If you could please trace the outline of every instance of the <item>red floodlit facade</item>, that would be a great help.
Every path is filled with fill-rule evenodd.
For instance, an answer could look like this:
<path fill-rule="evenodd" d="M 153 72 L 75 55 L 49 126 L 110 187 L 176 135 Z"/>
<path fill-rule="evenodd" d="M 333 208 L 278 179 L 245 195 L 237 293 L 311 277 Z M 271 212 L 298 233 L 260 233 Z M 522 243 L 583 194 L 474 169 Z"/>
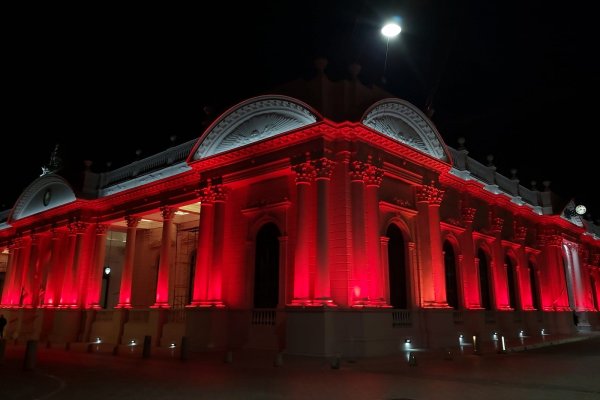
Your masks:
<path fill-rule="evenodd" d="M 522 330 L 533 336 L 541 331 L 564 334 L 599 327 L 600 267 L 600 230 L 571 212 L 571 203 L 559 214 L 553 214 L 550 193 L 531 190 L 468 157 L 466 150 L 447 147 L 431 121 L 413 105 L 354 81 L 331 83 L 321 73 L 313 87 L 325 88 L 317 97 L 270 95 L 252 98 L 227 110 L 197 139 L 107 173 L 86 172 L 82 188 L 75 189 L 55 171 L 42 175 L 25 190 L 12 209 L 0 215 L 0 243 L 4 267 L 1 307 L 9 320 L 6 336 L 19 339 L 35 338 L 53 343 L 99 342 L 123 346 L 150 334 L 155 346 L 168 347 L 186 337 L 193 350 L 236 348 L 271 348 L 297 354 L 329 355 L 337 353 L 357 356 L 395 353 L 408 337 L 416 346 L 435 347 L 456 344 L 458 335 L 487 337 L 493 331 L 516 337 Z"/>

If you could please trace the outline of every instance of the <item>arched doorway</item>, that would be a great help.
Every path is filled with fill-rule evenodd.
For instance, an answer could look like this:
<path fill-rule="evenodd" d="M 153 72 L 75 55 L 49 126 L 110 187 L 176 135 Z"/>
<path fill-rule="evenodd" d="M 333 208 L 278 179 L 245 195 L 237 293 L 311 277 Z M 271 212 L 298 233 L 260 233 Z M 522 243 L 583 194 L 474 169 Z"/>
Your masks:
<path fill-rule="evenodd" d="M 402 231 L 395 224 L 391 224 L 388 228 L 386 234 L 389 239 L 388 246 L 388 259 L 389 281 L 390 305 L 395 308 L 404 309 L 408 308 L 408 300 L 407 291 L 405 243 Z"/>
<path fill-rule="evenodd" d="M 449 241 L 445 241 L 443 247 L 444 257 L 445 275 L 446 297 L 448 305 L 457 310 L 459 306 L 458 295 L 458 285 L 456 263 L 456 257 L 453 245 Z"/>
<path fill-rule="evenodd" d="M 513 309 L 517 310 L 516 291 L 515 284 L 514 263 L 511 257 L 507 256 L 505 258 L 506 271 L 507 281 L 508 294 L 509 298 L 509 306 Z"/>
<path fill-rule="evenodd" d="M 261 227 L 256 236 L 254 290 L 254 308 L 276 308 L 278 304 L 279 290 L 279 242 L 280 232 L 276 225 L 272 223 L 268 223 Z"/>
<path fill-rule="evenodd" d="M 489 278 L 489 270 L 488 259 L 486 253 L 480 248 L 478 251 L 477 256 L 479 260 L 479 273 L 480 295 L 480 306 L 486 310 L 491 310 L 491 300 Z"/>
<path fill-rule="evenodd" d="M 539 293 L 539 288 L 537 276 L 533 263 L 530 260 L 529 265 L 530 282 L 531 290 L 531 295 L 532 307 L 537 310 L 540 310 L 541 308 Z"/>

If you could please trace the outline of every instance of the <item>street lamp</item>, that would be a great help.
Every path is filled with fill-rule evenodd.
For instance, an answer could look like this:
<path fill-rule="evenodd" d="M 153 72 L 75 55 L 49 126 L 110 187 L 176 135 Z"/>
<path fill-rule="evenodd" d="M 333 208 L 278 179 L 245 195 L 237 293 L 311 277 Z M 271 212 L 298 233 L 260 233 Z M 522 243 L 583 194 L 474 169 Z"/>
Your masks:
<path fill-rule="evenodd" d="M 395 22 L 388 22 L 383 26 L 381 30 L 381 34 L 386 37 L 387 41 L 386 42 L 386 50 L 383 75 L 382 79 L 383 83 L 386 83 L 386 77 L 385 77 L 387 66 L 387 62 L 389 46 L 389 40 L 399 35 L 401 31 L 401 26 Z"/>

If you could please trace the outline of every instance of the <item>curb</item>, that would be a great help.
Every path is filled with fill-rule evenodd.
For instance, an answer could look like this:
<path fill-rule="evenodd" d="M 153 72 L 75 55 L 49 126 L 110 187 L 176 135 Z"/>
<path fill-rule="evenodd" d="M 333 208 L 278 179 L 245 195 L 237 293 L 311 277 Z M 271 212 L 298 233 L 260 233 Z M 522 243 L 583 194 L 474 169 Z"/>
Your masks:
<path fill-rule="evenodd" d="M 540 342 L 527 345 L 516 346 L 508 348 L 506 352 L 518 352 L 530 350 L 545 347 L 574 342 L 586 340 L 593 338 L 595 336 L 582 336 L 580 337 L 573 337 L 561 339 L 556 339 L 543 342 Z"/>

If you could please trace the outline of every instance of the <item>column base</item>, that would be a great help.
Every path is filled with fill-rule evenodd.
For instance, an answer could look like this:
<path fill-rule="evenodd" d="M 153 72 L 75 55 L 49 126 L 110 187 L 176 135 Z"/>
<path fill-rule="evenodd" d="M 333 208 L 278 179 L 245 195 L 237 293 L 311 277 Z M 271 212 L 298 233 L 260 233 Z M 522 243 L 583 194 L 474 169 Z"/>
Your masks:
<path fill-rule="evenodd" d="M 115 307 L 115 309 L 131 309 L 132 307 L 130 303 L 118 303 Z"/>
<path fill-rule="evenodd" d="M 193 300 L 191 304 L 184 306 L 187 308 L 224 308 L 226 307 L 224 303 L 222 301 L 218 300 L 208 300 L 206 301 L 194 301 Z"/>
<path fill-rule="evenodd" d="M 322 298 L 320 299 L 293 299 L 291 304 L 288 304 L 288 307 L 311 307 L 318 308 L 331 307 L 333 308 L 338 307 L 333 301 L 332 299 L 328 298 Z"/>
<path fill-rule="evenodd" d="M 425 302 L 423 305 L 423 308 L 426 309 L 453 309 L 453 307 L 451 307 L 445 302 L 438 302 L 433 301 L 429 302 Z"/>
<path fill-rule="evenodd" d="M 381 299 L 355 299 L 355 300 L 351 307 L 356 308 L 392 308 L 392 306 L 388 304 L 385 300 Z"/>
<path fill-rule="evenodd" d="M 159 309 L 166 309 L 171 308 L 170 304 L 165 302 L 158 302 L 151 306 L 150 307 L 150 308 Z"/>

